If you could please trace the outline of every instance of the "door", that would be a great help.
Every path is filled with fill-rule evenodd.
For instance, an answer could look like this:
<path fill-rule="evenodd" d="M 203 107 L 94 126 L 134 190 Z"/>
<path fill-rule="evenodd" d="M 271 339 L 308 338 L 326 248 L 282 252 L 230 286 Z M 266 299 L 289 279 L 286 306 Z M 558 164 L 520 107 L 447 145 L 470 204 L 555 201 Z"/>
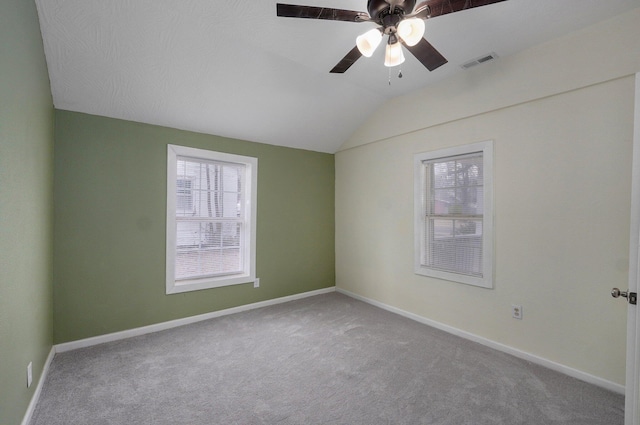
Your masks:
<path fill-rule="evenodd" d="M 634 139 L 633 144 L 632 198 L 631 203 L 630 244 L 629 267 L 629 292 L 638 292 L 640 273 L 640 137 L 640 72 L 635 77 Z M 625 425 L 640 425 L 640 348 L 638 344 L 640 340 L 640 316 L 637 312 L 637 305 L 628 305 L 627 333 L 626 387 L 625 410 Z"/>

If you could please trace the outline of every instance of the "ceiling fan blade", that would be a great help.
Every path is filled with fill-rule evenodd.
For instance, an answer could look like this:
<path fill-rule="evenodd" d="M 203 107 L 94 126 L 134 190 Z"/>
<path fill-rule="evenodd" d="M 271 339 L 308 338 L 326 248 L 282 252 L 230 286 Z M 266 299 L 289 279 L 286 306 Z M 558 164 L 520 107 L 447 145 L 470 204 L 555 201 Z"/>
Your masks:
<path fill-rule="evenodd" d="M 348 52 L 345 56 L 340 62 L 331 69 L 330 73 L 343 73 L 349 69 L 357 59 L 358 60 L 362 55 L 356 45 L 349 53 Z"/>
<path fill-rule="evenodd" d="M 423 37 L 415 46 L 409 46 L 403 43 L 406 48 L 430 71 L 434 70 L 448 62 L 446 58 L 427 41 Z"/>
<path fill-rule="evenodd" d="M 407 17 L 415 17 L 423 19 L 435 17 L 468 9 L 493 4 L 507 0 L 426 0 L 415 7 L 414 12 Z"/>
<path fill-rule="evenodd" d="M 330 8 L 285 4 L 277 3 L 277 16 L 282 17 L 304 18 L 330 20 L 353 22 L 362 22 L 369 21 L 370 19 L 369 15 L 363 12 Z"/>

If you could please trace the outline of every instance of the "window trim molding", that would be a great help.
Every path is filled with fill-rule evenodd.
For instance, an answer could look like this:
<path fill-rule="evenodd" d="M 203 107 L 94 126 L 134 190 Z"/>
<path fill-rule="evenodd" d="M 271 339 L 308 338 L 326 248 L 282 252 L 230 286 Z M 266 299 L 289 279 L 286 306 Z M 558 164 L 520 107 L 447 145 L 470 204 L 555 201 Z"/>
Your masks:
<path fill-rule="evenodd" d="M 253 282 L 256 280 L 256 235 L 257 201 L 257 180 L 258 162 L 257 158 L 195 148 L 167 144 L 167 161 L 166 254 L 166 294 L 173 294 Z M 176 197 L 177 157 L 189 157 L 200 160 L 208 160 L 242 164 L 246 167 L 245 194 L 246 228 L 244 234 L 244 259 L 243 274 L 238 274 L 175 281 L 176 224 Z"/>
<path fill-rule="evenodd" d="M 493 289 L 494 273 L 494 208 L 493 185 L 493 141 L 489 140 L 470 144 L 414 154 L 414 273 L 420 275 L 486 288 Z M 422 245 L 426 225 L 423 212 L 426 204 L 425 172 L 424 161 L 471 154 L 480 152 L 483 154 L 484 180 L 483 193 L 485 210 L 483 214 L 483 276 L 479 277 L 454 273 L 426 267 L 421 264 Z"/>

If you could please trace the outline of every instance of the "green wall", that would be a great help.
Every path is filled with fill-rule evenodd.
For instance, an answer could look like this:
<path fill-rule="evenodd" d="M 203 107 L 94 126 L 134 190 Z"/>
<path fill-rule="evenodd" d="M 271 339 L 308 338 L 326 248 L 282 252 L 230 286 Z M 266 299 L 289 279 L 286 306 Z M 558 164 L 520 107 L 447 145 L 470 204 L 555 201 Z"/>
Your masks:
<path fill-rule="evenodd" d="M 54 286 L 54 342 L 61 343 L 214 311 L 273 298 L 334 286 L 334 155 L 255 143 L 66 111 L 56 110 Z M 166 157 L 167 143 L 258 157 L 257 275 L 261 280 L 260 289 L 248 284 L 170 295 L 165 295 Z"/>
<path fill-rule="evenodd" d="M 25 413 L 52 345 L 52 197 L 54 112 L 35 2 L 22 0 L 2 0 L 0 4 L 0 424 L 7 425 L 19 424 Z M 29 362 L 33 362 L 34 381 L 30 389 L 26 388 L 26 370 Z"/>

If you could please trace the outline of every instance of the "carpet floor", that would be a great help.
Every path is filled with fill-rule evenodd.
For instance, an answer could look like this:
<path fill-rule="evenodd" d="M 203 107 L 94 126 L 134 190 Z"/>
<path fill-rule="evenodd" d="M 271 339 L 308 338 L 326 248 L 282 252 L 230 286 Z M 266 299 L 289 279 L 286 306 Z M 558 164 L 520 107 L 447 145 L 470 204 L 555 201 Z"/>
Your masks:
<path fill-rule="evenodd" d="M 436 425 L 533 424 L 615 425 L 624 423 L 624 397 L 606 390 L 388 312 L 337 293 L 332 293 L 226 316 L 147 335 L 58 354 L 54 358 L 30 425 L 111 424 L 367 424 L 429 424 Z"/>

